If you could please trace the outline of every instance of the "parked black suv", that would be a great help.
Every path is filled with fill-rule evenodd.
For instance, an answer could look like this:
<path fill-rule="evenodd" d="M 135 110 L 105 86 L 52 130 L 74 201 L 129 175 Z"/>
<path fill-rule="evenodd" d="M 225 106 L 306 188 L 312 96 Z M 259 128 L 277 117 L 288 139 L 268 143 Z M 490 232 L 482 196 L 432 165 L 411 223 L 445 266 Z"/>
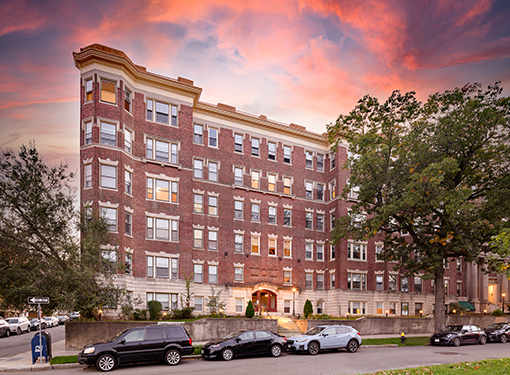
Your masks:
<path fill-rule="evenodd" d="M 192 340 L 183 326 L 177 325 L 153 325 L 128 329 L 118 334 L 107 342 L 86 346 L 78 356 L 78 362 L 81 364 L 91 365 L 102 371 L 110 371 L 118 365 L 122 365 L 130 363 L 150 362 L 163 360 L 169 365 L 177 365 L 181 359 L 181 355 L 193 354 Z"/>

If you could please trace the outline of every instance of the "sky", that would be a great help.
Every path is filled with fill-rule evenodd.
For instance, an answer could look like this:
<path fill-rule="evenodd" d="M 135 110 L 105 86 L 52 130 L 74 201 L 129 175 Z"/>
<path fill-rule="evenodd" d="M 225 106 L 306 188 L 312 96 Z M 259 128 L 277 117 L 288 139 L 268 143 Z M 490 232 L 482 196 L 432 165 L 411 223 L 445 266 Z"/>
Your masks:
<path fill-rule="evenodd" d="M 79 72 L 74 66 L 72 52 L 91 44 L 99 43 L 124 51 L 135 64 L 145 66 L 148 71 L 174 78 L 181 76 L 190 79 L 202 90 L 201 101 L 215 104 L 219 102 L 234 106 L 239 110 L 286 123 L 296 123 L 321 134 L 341 114 L 347 114 L 364 95 L 369 94 L 383 101 L 395 90 L 416 92 L 418 99 L 424 101 L 431 94 L 478 81 L 484 87 L 501 80 L 505 96 L 510 96 L 510 0 L 190 0 L 145 1 L 125 0 L 0 0 L 0 148 L 15 149 L 33 139 L 47 164 L 68 163 L 70 172 L 79 171 Z"/>

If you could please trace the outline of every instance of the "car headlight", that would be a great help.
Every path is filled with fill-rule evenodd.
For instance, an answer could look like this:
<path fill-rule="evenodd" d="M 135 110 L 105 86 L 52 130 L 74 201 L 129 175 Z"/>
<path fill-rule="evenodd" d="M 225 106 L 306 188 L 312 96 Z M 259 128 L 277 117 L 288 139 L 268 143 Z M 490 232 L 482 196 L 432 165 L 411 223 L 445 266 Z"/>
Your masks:
<path fill-rule="evenodd" d="M 308 340 L 305 338 L 303 339 L 298 339 L 294 341 L 296 342 L 305 342 Z"/>
<path fill-rule="evenodd" d="M 451 338 L 452 336 L 453 338 L 453 334 L 448 334 L 444 337 L 447 339 Z"/>
<path fill-rule="evenodd" d="M 85 354 L 90 354 L 94 353 L 95 349 L 95 347 L 89 347 L 91 348 L 87 348 L 82 352 Z"/>
<path fill-rule="evenodd" d="M 210 346 L 211 350 L 213 348 L 216 348 L 220 346 L 220 344 L 218 344 Z"/>

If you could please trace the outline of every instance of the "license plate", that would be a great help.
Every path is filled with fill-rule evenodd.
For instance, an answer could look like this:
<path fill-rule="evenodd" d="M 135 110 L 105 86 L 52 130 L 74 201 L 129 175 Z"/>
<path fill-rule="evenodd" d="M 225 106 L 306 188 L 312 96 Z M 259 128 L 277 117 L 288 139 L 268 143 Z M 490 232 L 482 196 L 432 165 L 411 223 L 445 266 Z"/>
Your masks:
<path fill-rule="evenodd" d="M 201 351 L 202 355 L 204 353 L 204 349 L 202 349 Z"/>
<path fill-rule="evenodd" d="M 440 342 L 440 340 L 439 339 L 435 339 L 435 342 Z"/>

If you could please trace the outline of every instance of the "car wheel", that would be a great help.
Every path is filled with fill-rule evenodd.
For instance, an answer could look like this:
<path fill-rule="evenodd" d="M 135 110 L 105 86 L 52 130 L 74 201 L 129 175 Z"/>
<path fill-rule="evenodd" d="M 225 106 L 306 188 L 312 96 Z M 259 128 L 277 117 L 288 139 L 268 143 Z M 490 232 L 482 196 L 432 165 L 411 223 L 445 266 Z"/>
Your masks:
<path fill-rule="evenodd" d="M 271 347 L 270 352 L 273 357 L 279 357 L 281 355 L 282 351 L 282 349 L 280 345 L 276 344 Z"/>
<path fill-rule="evenodd" d="M 4 337 L 9 337 L 10 335 L 10 329 L 7 329 L 5 332 Z"/>
<path fill-rule="evenodd" d="M 311 355 L 316 355 L 319 351 L 319 345 L 315 342 L 313 342 L 308 345 L 308 353 Z"/>
<path fill-rule="evenodd" d="M 350 340 L 348 344 L 347 349 L 349 352 L 354 353 L 358 351 L 359 345 L 358 341 L 354 340 Z"/>
<path fill-rule="evenodd" d="M 166 364 L 171 365 L 178 365 L 181 359 L 181 355 L 179 351 L 175 349 L 171 349 L 167 351 L 165 355 L 165 360 Z"/>
<path fill-rule="evenodd" d="M 455 347 L 459 347 L 461 343 L 460 338 L 456 337 L 458 338 L 456 338 L 453 340 L 453 344 Z"/>
<path fill-rule="evenodd" d="M 26 333 L 30 333 L 31 329 L 31 328 L 29 325 L 26 330 Z"/>
<path fill-rule="evenodd" d="M 229 360 L 233 359 L 234 355 L 234 353 L 232 349 L 230 348 L 224 348 L 222 352 L 222 357 L 225 361 L 229 361 Z"/>
<path fill-rule="evenodd" d="M 102 354 L 98 359 L 96 363 L 96 368 L 97 368 L 102 371 L 105 372 L 111 371 L 115 366 L 115 359 L 112 355 L 108 354 Z"/>
<path fill-rule="evenodd" d="M 500 338 L 501 343 L 506 343 L 508 340 L 508 338 L 506 334 L 502 334 Z"/>
<path fill-rule="evenodd" d="M 487 337 L 485 335 L 481 335 L 483 336 L 480 336 L 479 340 L 479 344 L 484 345 L 485 345 L 487 341 Z"/>
<path fill-rule="evenodd" d="M 42 329 L 46 329 L 47 328 L 46 324 L 42 324 Z"/>
<path fill-rule="evenodd" d="M 17 335 L 21 335 L 22 331 L 20 327 L 18 327 L 16 331 Z"/>

